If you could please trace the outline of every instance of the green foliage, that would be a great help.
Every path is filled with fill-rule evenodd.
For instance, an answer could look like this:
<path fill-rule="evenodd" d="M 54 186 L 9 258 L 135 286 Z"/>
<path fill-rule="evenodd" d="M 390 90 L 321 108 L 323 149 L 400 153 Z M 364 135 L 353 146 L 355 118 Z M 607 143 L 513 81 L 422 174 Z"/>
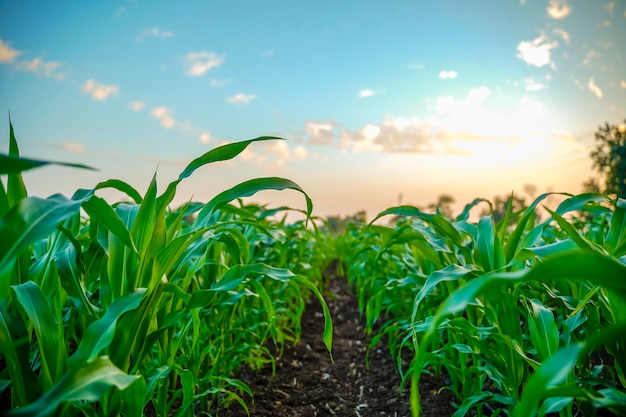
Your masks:
<path fill-rule="evenodd" d="M 411 402 L 414 415 L 419 417 L 421 410 L 417 386 L 423 373 L 445 373 L 451 381 L 449 388 L 457 398 L 457 415 L 485 415 L 542 416 L 552 412 L 568 417 L 602 408 L 623 413 L 626 351 L 626 301 L 625 228 L 626 200 L 591 193 L 568 197 L 542 222 L 535 210 L 550 194 L 539 195 L 528 207 L 512 204 L 484 215 L 475 223 L 469 221 L 469 213 L 481 200 L 473 201 L 453 222 L 437 214 L 427 214 L 412 206 L 392 207 L 382 212 L 368 225 L 352 230 L 343 237 L 348 278 L 355 288 L 367 321 L 367 332 L 373 332 L 376 323 L 383 322 L 371 346 L 386 335 L 404 381 L 411 383 Z M 394 227 L 378 226 L 381 217 L 393 216 Z M 401 365 L 408 351 L 414 358 L 408 367 Z M 603 363 L 606 355 L 610 355 L 614 364 Z"/>
<path fill-rule="evenodd" d="M 585 184 L 587 188 L 601 188 L 606 194 L 615 194 L 619 197 L 626 198 L 626 118 L 623 123 L 618 125 L 610 125 L 606 122 L 604 126 L 599 126 L 595 134 L 595 148 L 591 153 L 594 168 L 600 173 L 602 183 L 598 184 L 592 180 Z"/>
<path fill-rule="evenodd" d="M 297 342 L 300 336 L 300 318 L 306 301 L 312 293 L 321 303 L 325 321 L 323 339 L 330 352 L 332 344 L 332 323 L 327 306 L 318 288 L 323 286 L 322 273 L 334 255 L 329 240 L 321 236 L 312 218 L 312 202 L 306 193 L 292 181 L 276 177 L 251 179 L 224 191 L 206 203 L 189 203 L 177 209 L 169 208 L 178 184 L 204 165 L 234 158 L 254 142 L 278 139 L 265 137 L 224 145 L 210 151 L 191 162 L 160 196 L 154 177 L 144 195 L 120 180 L 108 180 L 90 189 L 77 190 L 71 198 L 56 194 L 48 198 L 28 197 L 20 171 L 51 163 L 20 158 L 13 130 L 10 125 L 10 154 L 3 157 L 3 174 L 7 174 L 6 189 L 0 180 L 0 355 L 6 365 L 0 369 L 1 390 L 9 390 L 12 411 L 8 415 L 23 416 L 93 416 L 139 416 L 147 406 L 159 415 L 189 415 L 213 413 L 234 401 L 248 410 L 243 395 L 253 395 L 248 386 L 232 377 L 244 363 L 256 369 L 266 363 L 272 364 L 286 342 Z M 262 190 L 295 190 L 305 197 L 304 221 L 289 224 L 274 217 L 293 209 L 286 207 L 270 210 L 264 207 L 244 204 L 241 199 Z M 111 204 L 95 194 L 105 188 L 114 188 L 130 196 L 131 202 Z M 267 346 L 276 346 L 274 354 Z"/>

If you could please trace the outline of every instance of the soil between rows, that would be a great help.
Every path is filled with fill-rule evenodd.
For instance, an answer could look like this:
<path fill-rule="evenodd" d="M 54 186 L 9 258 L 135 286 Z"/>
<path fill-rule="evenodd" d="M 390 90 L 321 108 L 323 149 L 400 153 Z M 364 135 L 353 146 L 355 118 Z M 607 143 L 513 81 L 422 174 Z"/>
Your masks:
<path fill-rule="evenodd" d="M 365 356 L 370 340 L 364 333 L 364 321 L 360 315 L 356 298 L 343 277 L 336 277 L 332 268 L 327 273 L 330 283 L 325 296 L 333 318 L 334 331 L 332 352 L 334 360 L 332 364 L 322 339 L 324 321 L 319 304 L 316 299 L 311 299 L 302 318 L 302 336 L 298 344 L 285 346 L 284 354 L 276 363 L 276 372 L 274 376 L 269 366 L 258 373 L 245 368 L 238 377 L 254 391 L 254 403 L 248 406 L 252 417 L 313 417 L 336 416 L 365 417 L 382 416 L 403 417 L 411 415 L 409 400 L 409 383 L 403 393 L 399 392 L 400 378 L 395 361 L 391 357 L 384 340 L 371 350 L 369 357 L 369 369 L 366 368 Z M 420 380 L 420 393 L 425 417 L 450 417 L 456 409 L 452 406 L 454 395 L 448 390 L 438 390 L 445 385 L 442 378 L 423 375 Z M 218 413 L 223 417 L 245 417 L 246 413 L 239 405 L 233 404 L 230 409 Z"/>

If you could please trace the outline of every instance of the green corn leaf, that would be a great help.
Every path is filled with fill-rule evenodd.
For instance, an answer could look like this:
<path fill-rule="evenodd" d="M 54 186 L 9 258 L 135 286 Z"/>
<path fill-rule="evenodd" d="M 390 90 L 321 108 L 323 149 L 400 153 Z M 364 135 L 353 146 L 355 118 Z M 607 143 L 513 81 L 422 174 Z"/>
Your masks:
<path fill-rule="evenodd" d="M 500 243 L 500 239 L 496 236 L 492 219 L 490 216 L 484 216 L 479 220 L 478 227 L 477 243 L 478 256 L 480 264 L 485 272 L 490 272 L 500 268 L 504 265 L 503 249 Z"/>
<path fill-rule="evenodd" d="M 575 196 L 569 198 L 560 203 L 556 210 L 556 212 L 562 215 L 569 212 L 578 210 L 582 209 L 586 205 L 592 203 L 601 203 L 605 202 L 610 201 L 607 197 L 601 194 L 593 193 L 586 193 Z"/>
<path fill-rule="evenodd" d="M 291 189 L 301 192 L 305 197 L 307 209 L 307 216 L 310 216 L 312 209 L 312 202 L 308 195 L 295 183 L 288 179 L 273 177 L 259 178 L 246 181 L 237 185 L 226 191 L 222 192 L 209 201 L 199 213 L 196 222 L 202 226 L 209 218 L 213 212 L 228 203 L 236 199 L 251 196 L 262 190 L 280 190 Z"/>
<path fill-rule="evenodd" d="M 442 234 L 452 240 L 455 245 L 459 246 L 463 246 L 461 237 L 457 229 L 444 217 L 440 215 L 424 213 L 416 207 L 406 205 L 404 206 L 399 206 L 390 208 L 380 213 L 369 223 L 368 227 L 383 216 L 390 215 L 413 217 L 421 219 L 430 224 Z"/>
<path fill-rule="evenodd" d="M 529 270 L 495 273 L 488 274 L 472 280 L 451 294 L 442 305 L 430 323 L 428 330 L 422 338 L 417 354 L 411 366 L 416 371 L 412 373 L 411 403 L 414 415 L 418 415 L 420 405 L 418 391 L 412 387 L 419 383 L 419 377 L 429 354 L 428 350 L 432 339 L 436 336 L 437 330 L 444 319 L 450 315 L 464 311 L 478 294 L 496 290 L 506 284 L 512 285 L 525 281 L 578 280 L 611 289 L 622 294 L 626 294 L 626 280 L 620 278 L 626 276 L 626 266 L 610 257 L 602 255 L 596 252 L 571 252 L 548 259 Z M 553 355 L 549 360 L 557 356 Z"/>
<path fill-rule="evenodd" d="M 544 307 L 540 301 L 536 299 L 529 300 L 532 313 L 528 317 L 529 331 L 532 343 L 539 353 L 540 359 L 545 360 L 552 356 L 558 350 L 559 344 L 559 333 L 552 311 Z"/>
<path fill-rule="evenodd" d="M 145 196 L 139 208 L 131 229 L 131 233 L 137 245 L 141 259 L 145 258 L 151 243 L 153 235 L 155 231 L 156 211 L 156 195 L 157 191 L 156 174 L 155 173 L 150 183 Z"/>
<path fill-rule="evenodd" d="M 422 300 L 429 295 L 432 290 L 441 282 L 450 281 L 455 281 L 465 277 L 477 270 L 472 266 L 464 266 L 453 264 L 451 264 L 440 270 L 435 271 L 429 275 L 426 281 L 415 298 L 412 321 L 416 320 L 418 311 L 418 307 Z"/>
<path fill-rule="evenodd" d="M 94 189 L 95 190 L 110 188 L 116 189 L 124 193 L 130 197 L 136 204 L 141 204 L 142 200 L 141 194 L 137 190 L 127 183 L 120 180 L 111 179 L 106 181 L 98 183 Z"/>
<path fill-rule="evenodd" d="M 282 140 L 281 138 L 265 136 L 266 137 L 259 137 L 254 139 L 236 142 L 220 146 L 211 150 L 188 164 L 186 168 L 180 174 L 177 180 L 169 184 L 166 190 L 158 199 L 158 213 L 164 213 L 165 209 L 171 202 L 175 195 L 176 188 L 181 181 L 189 176 L 199 168 L 207 164 L 216 162 L 229 160 L 235 157 L 245 150 L 251 143 L 259 141 L 274 140 Z"/>
<path fill-rule="evenodd" d="M 103 317 L 90 324 L 84 333 L 77 350 L 69 359 L 69 366 L 71 370 L 80 367 L 83 363 L 91 360 L 111 343 L 118 319 L 123 314 L 138 307 L 141 300 L 146 291 L 145 289 L 139 289 L 132 293 L 126 294 L 115 300 L 107 309 Z"/>
<path fill-rule="evenodd" d="M 605 242 L 605 248 L 609 253 L 618 258 L 623 257 L 626 253 L 626 199 L 618 198 L 616 204 L 615 210 L 612 216 L 610 225 Z"/>
<path fill-rule="evenodd" d="M 103 226 L 119 239 L 128 247 L 137 253 L 137 249 L 132 239 L 129 231 L 124 223 L 109 204 L 103 199 L 94 195 L 93 195 L 82 203 L 82 207 L 90 217 L 92 221 L 99 223 Z"/>
<path fill-rule="evenodd" d="M 544 193 L 535 199 L 525 211 L 507 241 L 504 250 L 507 262 L 511 261 L 520 247 L 520 241 L 529 221 L 532 217 L 538 204 L 553 193 Z M 538 233 L 541 229 L 537 229 Z M 558 192 L 553 194 L 559 194 Z"/>
<path fill-rule="evenodd" d="M 0 218 L 4 217 L 9 210 L 10 209 L 8 197 L 3 183 L 1 177 L 0 179 Z"/>
<path fill-rule="evenodd" d="M 46 199 L 35 197 L 26 198 L 13 207 L 0 222 L 0 259 L 0 276 L 13 265 L 17 256 L 25 249 L 36 242 L 50 235 L 61 222 L 77 213 L 80 208 L 80 202 L 70 200 L 60 194 L 56 194 Z"/>
<path fill-rule="evenodd" d="M 4 161 L 0 160 L 0 162 L 5 162 L 0 165 L 4 167 L 6 162 L 7 168 L 2 170 L 7 170 L 8 175 L 7 184 L 7 194 L 9 205 L 9 207 L 13 207 L 28 196 L 24 182 L 20 171 L 11 170 L 11 166 L 17 162 L 4 159 Z M 9 154 L 6 158 L 17 160 L 20 160 L 19 150 L 15 136 L 13 127 L 10 121 L 10 133 Z M 0 171 L 0 173 L 6 173 L 1 171 Z"/>
<path fill-rule="evenodd" d="M 54 314 L 41 290 L 36 283 L 29 281 L 21 285 L 11 286 L 14 292 L 17 300 L 25 312 L 36 334 L 39 347 L 39 353 L 41 357 L 44 390 L 48 389 L 61 378 L 66 361 L 66 352 L 64 348 L 63 337 L 59 334 L 57 324 L 54 319 L 56 315 Z"/>
<path fill-rule="evenodd" d="M 81 164 L 61 162 L 24 158 L 12 155 L 0 154 L 0 174 L 6 174 L 15 175 L 21 172 L 47 165 L 56 165 L 98 171 L 95 168 Z"/>
<path fill-rule="evenodd" d="M 581 235 L 575 228 L 558 213 L 546 208 L 546 209 L 557 223 L 580 248 L 587 251 L 593 251 L 598 252 L 601 250 L 595 246 Z"/>
<path fill-rule="evenodd" d="M 37 390 L 32 388 L 37 385 L 36 376 L 30 366 L 29 349 L 28 342 L 29 338 L 25 325 L 21 319 L 12 315 L 9 311 L 7 300 L 0 300 L 0 353 L 4 358 L 6 362 L 6 368 L 11 381 L 11 387 L 12 401 L 14 405 L 21 406 L 25 405 L 35 399 L 37 395 Z"/>
<path fill-rule="evenodd" d="M 532 375 L 525 388 L 520 402 L 514 410 L 512 417 L 527 417 L 536 415 L 542 400 L 548 396 L 561 397 L 576 395 L 579 390 L 571 392 L 560 390 L 554 388 L 566 381 L 581 357 L 604 345 L 609 345 L 626 338 L 626 321 L 605 328 L 591 335 L 584 341 L 563 348 L 543 363 L 539 369 Z M 619 397 L 624 398 L 623 394 Z"/>
<path fill-rule="evenodd" d="M 84 363 L 82 367 L 70 371 L 50 390 L 33 403 L 26 406 L 8 412 L 8 417 L 44 417 L 53 415 L 58 407 L 63 403 L 77 401 L 84 401 L 91 402 L 98 401 L 107 390 L 112 387 L 122 390 L 141 377 L 128 375 L 113 365 L 108 357 L 99 357 L 90 362 Z"/>

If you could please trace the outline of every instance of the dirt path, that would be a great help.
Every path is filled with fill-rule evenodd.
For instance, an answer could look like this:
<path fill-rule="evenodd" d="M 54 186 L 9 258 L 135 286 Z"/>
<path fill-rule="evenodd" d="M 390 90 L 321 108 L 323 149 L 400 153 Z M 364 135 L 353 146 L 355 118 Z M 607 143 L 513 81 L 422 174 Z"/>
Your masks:
<path fill-rule="evenodd" d="M 323 319 L 319 305 L 313 300 L 308 304 L 302 320 L 302 338 L 297 346 L 286 346 L 283 357 L 277 361 L 276 374 L 272 377 L 270 368 L 257 373 L 246 370 L 240 377 L 255 392 L 255 402 L 250 407 L 251 417 L 318 417 L 329 416 L 362 417 L 379 416 L 406 417 L 411 416 L 408 395 L 408 383 L 404 395 L 400 395 L 398 388 L 400 380 L 395 361 L 391 359 L 385 344 L 381 344 L 370 353 L 370 369 L 365 368 L 365 357 L 369 340 L 363 333 L 364 324 L 360 317 L 356 300 L 343 278 L 332 277 L 327 298 L 334 325 L 333 352 L 334 363 L 332 363 L 321 339 L 323 328 Z M 451 405 L 454 396 L 448 391 L 436 392 L 443 384 L 439 378 L 428 378 L 425 374 L 421 379 L 421 397 L 426 417 L 449 417 L 455 410 Z M 223 417 L 245 417 L 245 412 L 236 404 L 229 410 L 218 414 Z"/>

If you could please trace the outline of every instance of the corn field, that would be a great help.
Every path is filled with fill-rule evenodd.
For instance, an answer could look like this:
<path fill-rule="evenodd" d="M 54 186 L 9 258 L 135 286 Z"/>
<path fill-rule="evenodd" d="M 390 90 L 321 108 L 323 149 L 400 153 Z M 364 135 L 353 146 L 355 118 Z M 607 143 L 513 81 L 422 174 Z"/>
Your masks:
<path fill-rule="evenodd" d="M 218 194 L 206 203 L 190 202 L 172 210 L 177 185 L 205 165 L 233 159 L 255 142 L 281 139 L 267 136 L 220 146 L 192 161 L 160 194 L 154 177 L 144 195 L 123 181 L 112 179 L 67 196 L 29 197 L 21 173 L 53 162 L 21 158 L 14 132 L 10 125 L 8 154 L 0 156 L 0 341 L 0 392 L 10 409 L 0 410 L 10 416 L 164 416 L 217 415 L 228 407 L 244 407 L 254 392 L 236 376 L 241 368 L 273 367 L 285 344 L 297 344 L 302 331 L 299 320 L 309 299 L 321 305 L 325 324 L 322 338 L 331 356 L 333 323 L 324 296 L 323 272 L 336 258 L 355 292 L 371 338 L 370 349 L 386 339 L 404 384 L 409 384 L 413 416 L 422 415 L 418 385 L 423 374 L 446 374 L 457 410 L 453 416 L 592 416 L 603 410 L 626 416 L 626 201 L 598 194 L 562 195 L 564 201 L 542 219 L 537 210 L 551 194 L 541 195 L 527 208 L 495 222 L 492 214 L 470 222 L 470 213 L 486 201 L 475 199 L 454 220 L 410 206 L 392 207 L 378 214 L 371 223 L 352 223 L 340 235 L 334 235 L 324 220 L 313 216 L 313 203 L 303 188 L 286 178 L 254 178 Z M 304 208 L 269 208 L 244 201 L 261 190 L 293 190 L 302 194 Z M 97 194 L 109 187 L 122 192 L 127 198 L 112 205 Z M 287 223 L 287 212 L 299 211 L 305 220 Z M 66 164 L 68 169 L 90 169 L 84 165 Z"/>

